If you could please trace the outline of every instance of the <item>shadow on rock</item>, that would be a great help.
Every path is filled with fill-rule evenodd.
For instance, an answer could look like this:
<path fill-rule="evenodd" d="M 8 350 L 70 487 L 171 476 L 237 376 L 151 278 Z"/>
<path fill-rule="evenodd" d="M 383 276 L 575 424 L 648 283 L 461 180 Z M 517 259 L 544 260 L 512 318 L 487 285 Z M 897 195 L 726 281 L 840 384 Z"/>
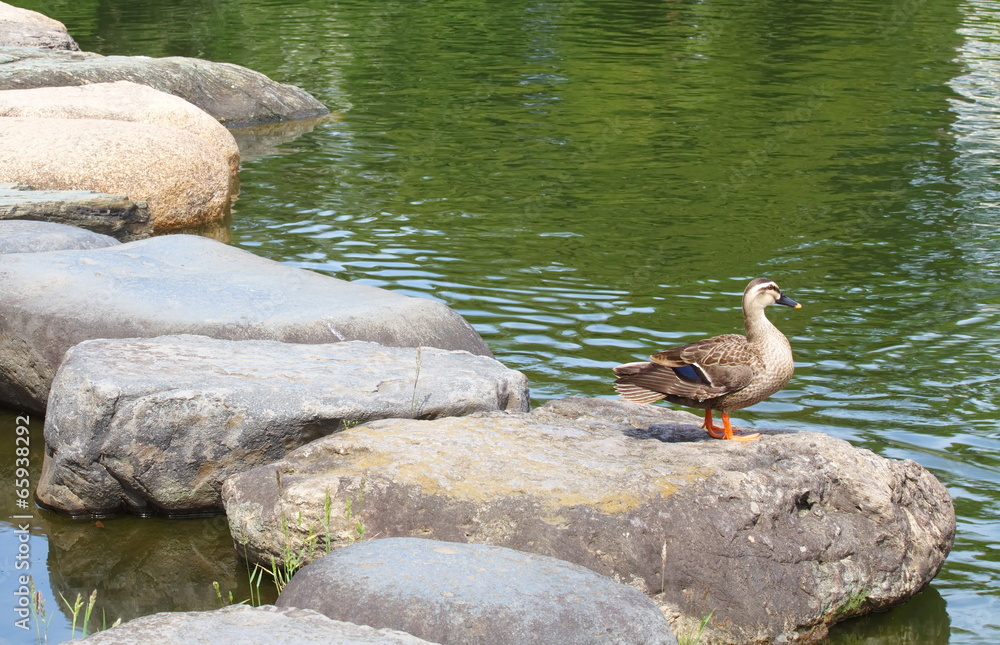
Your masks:
<path fill-rule="evenodd" d="M 643 428 L 643 427 L 630 428 L 623 430 L 623 434 L 628 437 L 643 440 L 656 440 L 666 443 L 691 443 L 720 441 L 721 440 L 710 437 L 704 429 L 698 426 L 686 425 L 671 425 L 659 424 Z M 757 432 L 764 436 L 772 436 L 786 434 L 794 434 L 798 431 L 781 429 L 753 429 L 734 426 L 734 430 L 745 435 L 751 432 Z"/>

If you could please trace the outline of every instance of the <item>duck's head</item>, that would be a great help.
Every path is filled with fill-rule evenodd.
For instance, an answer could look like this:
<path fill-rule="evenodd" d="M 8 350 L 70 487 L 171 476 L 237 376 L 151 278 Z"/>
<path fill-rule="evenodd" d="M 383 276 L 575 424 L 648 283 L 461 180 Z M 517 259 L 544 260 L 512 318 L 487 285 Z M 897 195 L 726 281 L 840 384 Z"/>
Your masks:
<path fill-rule="evenodd" d="M 758 308 L 762 309 L 770 305 L 774 304 L 796 308 L 801 308 L 800 304 L 785 295 L 774 281 L 767 278 L 756 278 L 747 285 L 743 295 L 743 308 Z"/>

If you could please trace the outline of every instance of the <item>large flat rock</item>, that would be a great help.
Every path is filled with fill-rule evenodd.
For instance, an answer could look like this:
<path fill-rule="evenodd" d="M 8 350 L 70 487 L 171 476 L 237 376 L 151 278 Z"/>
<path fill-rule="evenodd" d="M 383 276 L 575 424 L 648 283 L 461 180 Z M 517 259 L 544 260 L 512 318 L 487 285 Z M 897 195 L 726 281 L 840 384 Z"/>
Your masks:
<path fill-rule="evenodd" d="M 361 542 L 326 555 L 298 571 L 276 600 L 276 606 L 314 609 L 335 620 L 396 629 L 446 645 L 678 645 L 671 628 L 656 605 L 638 590 L 579 566 L 553 558 L 497 546 L 446 542 L 412 538 L 387 538 Z"/>
<path fill-rule="evenodd" d="M 214 645 L 227 644 L 256 645 L 433 645 L 424 640 L 402 632 L 386 629 L 380 629 L 333 620 L 317 612 L 305 609 L 260 606 L 232 605 L 215 611 L 195 612 L 163 612 L 139 618 L 93 635 L 78 642 L 89 645 Z"/>
<path fill-rule="evenodd" d="M 435 418 L 509 409 L 527 411 L 530 403 L 526 378 L 489 357 L 432 348 L 390 347 L 359 341 L 324 344 L 293 344 L 262 340 L 234 341 L 195 336 L 171 336 L 148 339 L 87 340 L 68 351 L 54 381 L 45 420 L 45 457 L 35 497 L 45 508 L 77 516 L 104 516 L 122 512 L 181 515 L 222 513 L 220 491 L 224 478 L 253 466 L 269 463 L 312 440 L 365 421 L 384 418 Z"/>
<path fill-rule="evenodd" d="M 440 303 L 345 281 L 278 263 L 206 238 L 172 234 L 95 250 L 0 255 L 0 403 L 43 412 L 55 372 L 69 348 L 87 339 L 151 337 L 174 334 L 194 334 L 226 339 L 268 339 L 294 343 L 326 343 L 360 339 L 390 346 L 427 346 L 491 356 L 489 349 L 472 327 L 457 313 Z"/>
<path fill-rule="evenodd" d="M 251 557 L 266 562 L 287 552 L 302 552 L 308 536 L 330 530 L 349 530 L 352 522 L 362 521 L 365 535 L 422 537 L 457 542 L 488 543 L 565 559 L 640 588 L 663 604 L 677 633 L 686 633 L 710 614 L 709 632 L 719 642 L 748 643 L 818 639 L 834 621 L 899 604 L 926 585 L 940 568 L 954 541 L 955 519 L 951 498 L 938 480 L 915 462 L 888 460 L 827 435 L 812 433 L 764 433 L 759 443 L 709 440 L 695 416 L 612 399 L 553 401 L 529 414 L 497 414 L 480 418 L 375 421 L 308 444 L 275 463 L 246 471 L 225 480 L 223 498 L 234 538 Z M 339 510 L 351 499 L 352 518 L 323 516 L 327 495 Z"/>
<path fill-rule="evenodd" d="M 39 252 L 73 249 L 77 250 L 104 248 L 120 244 L 115 238 L 72 226 L 44 221 L 7 220 L 0 215 L 0 254 L 12 253 Z"/>
<path fill-rule="evenodd" d="M 304 90 L 295 86 L 278 83 L 259 73 L 237 65 L 183 57 L 154 58 L 141 56 L 103 56 L 93 53 L 60 51 L 22 47 L 0 47 L 0 90 L 71 86 L 122 81 L 131 81 L 180 97 L 197 106 L 228 127 L 233 127 L 307 118 L 329 113 L 327 108 Z"/>
<path fill-rule="evenodd" d="M 82 190 L 34 190 L 18 184 L 0 184 L 0 220 L 31 220 L 52 226 L 66 226 L 81 229 L 122 241 L 129 241 L 149 237 L 153 230 L 148 204 L 143 201 L 135 201 L 124 195 L 115 195 Z M 65 246 L 64 248 L 89 248 Z M 40 248 L 36 250 L 59 250 Z"/>

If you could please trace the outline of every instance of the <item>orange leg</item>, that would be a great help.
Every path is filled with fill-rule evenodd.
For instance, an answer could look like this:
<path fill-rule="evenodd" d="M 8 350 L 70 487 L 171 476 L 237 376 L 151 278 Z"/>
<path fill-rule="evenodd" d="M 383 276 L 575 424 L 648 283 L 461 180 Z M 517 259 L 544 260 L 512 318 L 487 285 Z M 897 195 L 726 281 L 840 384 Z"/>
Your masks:
<path fill-rule="evenodd" d="M 706 409 L 703 426 L 710 435 L 714 438 L 719 439 L 743 441 L 754 441 L 759 439 L 760 434 L 756 433 L 748 435 L 735 435 L 731 426 L 730 416 L 725 412 L 721 412 L 723 424 L 722 429 L 714 425 L 712 413 L 711 409 Z"/>
<path fill-rule="evenodd" d="M 706 409 L 705 412 L 703 428 L 714 438 L 719 439 L 724 439 L 725 437 L 724 428 L 720 428 L 714 425 L 712 411 L 711 409 Z M 717 431 L 720 434 L 716 434 Z"/>

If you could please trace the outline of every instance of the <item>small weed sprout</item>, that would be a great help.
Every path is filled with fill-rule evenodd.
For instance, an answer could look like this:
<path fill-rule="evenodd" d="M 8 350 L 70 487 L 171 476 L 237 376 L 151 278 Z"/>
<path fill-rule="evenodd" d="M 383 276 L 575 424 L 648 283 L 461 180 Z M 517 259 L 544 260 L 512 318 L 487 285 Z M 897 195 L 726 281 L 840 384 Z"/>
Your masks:
<path fill-rule="evenodd" d="M 71 639 L 77 639 L 77 623 L 81 621 L 81 631 L 80 638 L 84 638 L 87 636 L 88 628 L 92 614 L 97 598 L 97 591 L 95 588 L 89 596 L 85 605 L 81 594 L 77 593 L 76 597 L 72 603 L 60 592 L 59 594 L 71 615 Z M 119 625 L 121 621 L 120 617 L 112 626 Z M 102 620 L 102 625 L 106 625 L 106 616 Z M 83 611 L 82 622 L 80 614 L 81 610 Z M 102 616 L 104 616 L 103 609 Z"/>
<path fill-rule="evenodd" d="M 365 532 L 365 527 L 360 518 L 353 518 L 353 500 L 351 498 L 347 498 L 345 502 L 345 519 L 349 522 L 353 519 L 355 520 L 355 536 L 349 536 L 352 541 L 359 541 L 363 540 Z M 363 490 L 360 496 L 359 494 L 359 505 L 363 498 Z"/>
<path fill-rule="evenodd" d="M 75 600 L 72 605 L 60 591 L 59 594 L 60 596 L 70 612 L 72 620 L 71 629 L 71 638 L 76 638 L 76 626 L 80 611 L 83 607 L 83 603 L 81 594 L 77 593 Z"/>
<path fill-rule="evenodd" d="M 121 617 L 117 618 L 114 623 L 109 626 L 107 624 L 107 618 L 104 610 L 102 607 L 102 631 L 111 628 L 116 627 L 122 623 Z"/>
<path fill-rule="evenodd" d="M 678 645 L 697 645 L 700 643 L 704 630 L 714 614 L 714 610 L 702 619 L 696 632 L 692 634 L 686 633 L 678 635 Z"/>
<path fill-rule="evenodd" d="M 325 541 L 325 549 L 327 554 L 331 553 L 332 545 L 331 534 L 332 512 L 332 498 L 329 490 L 325 490 L 324 507 L 324 517 Z"/>
<path fill-rule="evenodd" d="M 250 599 L 239 604 L 248 603 L 252 606 L 260 606 L 262 602 L 260 587 L 266 574 L 280 593 L 297 570 L 320 555 L 328 554 L 333 550 L 335 539 L 333 533 L 333 496 L 328 489 L 324 495 L 323 513 L 320 527 L 315 527 L 308 522 L 300 511 L 295 515 L 294 527 L 299 534 L 305 531 L 306 535 L 297 549 L 292 547 L 292 524 L 283 512 L 280 516 L 280 526 L 284 544 L 281 558 L 270 557 L 270 566 L 254 564 L 252 570 L 247 548 L 248 540 L 244 538 L 238 542 L 243 548 L 243 557 L 250 586 Z M 352 498 L 345 499 L 344 518 L 349 524 L 353 521 L 353 533 L 345 537 L 352 542 L 363 540 L 367 530 L 361 519 L 355 516 L 356 510 L 363 500 L 366 481 L 363 477 L 360 491 L 356 501 Z M 233 595 L 231 591 L 224 595 L 218 583 L 212 582 L 216 596 L 221 603 L 233 603 Z M 276 473 L 280 488 L 280 474 Z M 320 539 L 324 544 L 318 546 Z"/>
<path fill-rule="evenodd" d="M 228 592 L 228 597 L 224 598 L 218 581 L 213 581 L 212 585 L 216 594 L 221 606 L 233 605 L 234 601 L 234 597 L 231 589 Z M 252 593 L 252 587 L 251 589 L 251 595 Z"/>

